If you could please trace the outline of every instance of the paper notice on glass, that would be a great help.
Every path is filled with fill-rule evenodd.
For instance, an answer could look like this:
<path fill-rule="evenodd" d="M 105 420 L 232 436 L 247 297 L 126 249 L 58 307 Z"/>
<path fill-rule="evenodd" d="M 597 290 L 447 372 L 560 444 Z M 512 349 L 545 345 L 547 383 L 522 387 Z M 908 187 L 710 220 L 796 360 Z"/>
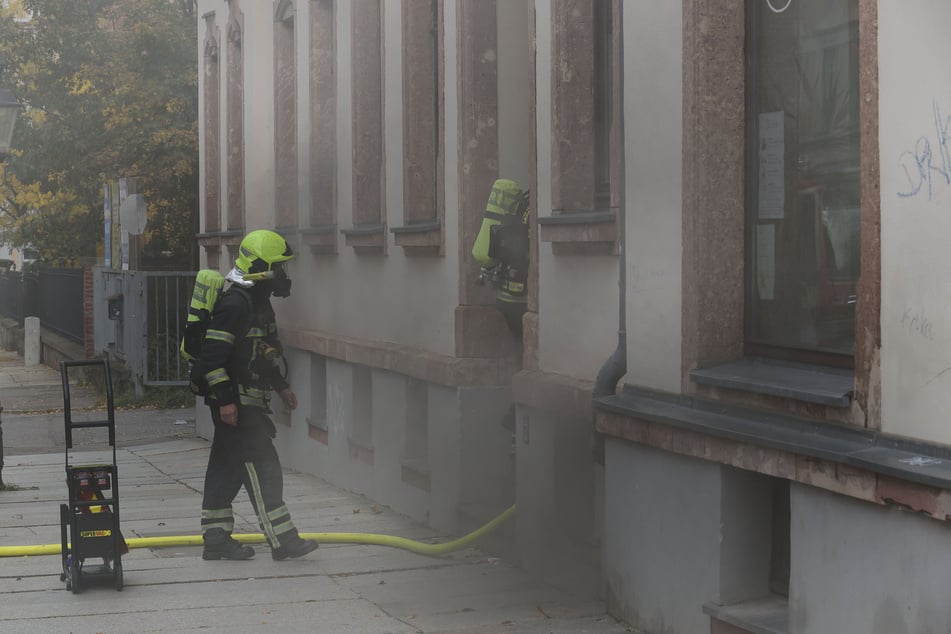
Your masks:
<path fill-rule="evenodd" d="M 768 224 L 758 224 L 756 228 L 756 281 L 759 300 L 774 300 L 775 274 L 775 225 L 767 223 Z"/>
<path fill-rule="evenodd" d="M 783 219 L 784 212 L 784 113 L 780 111 L 759 114 L 759 137 L 758 156 L 759 160 L 758 199 L 758 214 L 760 219 Z"/>

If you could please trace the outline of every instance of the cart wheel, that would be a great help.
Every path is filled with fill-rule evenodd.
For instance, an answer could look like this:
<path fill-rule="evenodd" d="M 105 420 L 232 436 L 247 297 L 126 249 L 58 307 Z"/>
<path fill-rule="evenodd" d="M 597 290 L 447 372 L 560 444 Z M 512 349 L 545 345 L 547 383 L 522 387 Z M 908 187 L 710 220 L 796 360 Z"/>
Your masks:
<path fill-rule="evenodd" d="M 71 563 L 70 574 L 70 582 L 67 583 L 67 588 L 71 590 L 73 594 L 77 594 L 81 591 L 80 582 L 80 564 L 75 557 Z"/>
<path fill-rule="evenodd" d="M 121 563 L 116 562 L 113 567 L 115 578 L 115 587 L 117 591 L 121 591 L 123 588 L 123 571 Z"/>

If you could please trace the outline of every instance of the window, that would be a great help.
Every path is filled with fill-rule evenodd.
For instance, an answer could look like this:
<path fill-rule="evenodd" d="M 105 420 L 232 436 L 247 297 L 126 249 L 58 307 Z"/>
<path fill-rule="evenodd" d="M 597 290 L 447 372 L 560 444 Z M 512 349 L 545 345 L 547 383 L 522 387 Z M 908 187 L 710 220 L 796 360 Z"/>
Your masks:
<path fill-rule="evenodd" d="M 392 228 L 396 244 L 403 247 L 407 254 L 439 254 L 442 241 L 440 220 L 442 203 L 441 187 L 442 169 L 440 152 L 442 128 L 441 80 L 442 28 L 438 0 L 404 0 L 402 4 L 402 28 L 403 50 L 402 70 L 403 88 L 403 209 L 404 226 Z"/>
<path fill-rule="evenodd" d="M 245 158 L 244 135 L 244 69 L 243 46 L 243 14 L 235 2 L 231 3 L 227 32 L 227 178 L 228 223 L 227 227 L 230 231 L 242 232 L 245 221 L 245 186 L 244 163 Z"/>
<path fill-rule="evenodd" d="M 301 232 L 305 241 L 314 253 L 337 253 L 336 227 L 337 209 L 337 183 L 336 102 L 337 98 L 335 64 L 336 60 L 335 0 L 310 0 L 310 67 L 309 71 L 310 109 L 310 226 Z"/>
<path fill-rule="evenodd" d="M 614 116 L 619 110 L 619 91 L 616 79 L 620 34 L 616 16 L 620 0 L 560 0 L 552 4 L 552 56 L 553 62 L 551 105 L 552 128 L 551 165 L 552 174 L 551 195 L 552 217 L 538 217 L 541 242 L 551 242 L 554 254 L 614 254 L 617 248 L 617 219 L 618 191 L 612 192 L 612 183 L 619 179 L 619 140 L 614 132 Z"/>
<path fill-rule="evenodd" d="M 594 3 L 594 26 L 595 62 L 594 93 L 595 97 L 594 114 L 594 145 L 595 203 L 597 208 L 604 209 L 610 206 L 611 180 L 611 135 L 613 91 L 612 71 L 613 67 L 612 7 L 610 2 L 599 1 Z"/>
<path fill-rule="evenodd" d="M 351 4 L 352 106 L 352 228 L 342 229 L 346 244 L 357 252 L 374 254 L 385 253 L 385 203 L 383 188 L 385 181 L 383 157 L 383 92 L 382 59 L 383 50 L 382 7 L 380 0 L 361 0 Z"/>
<path fill-rule="evenodd" d="M 295 6 L 290 0 L 281 0 L 276 8 L 274 31 L 275 65 L 275 223 L 278 228 L 296 228 L 298 224 L 298 174 L 297 151 L 297 86 L 295 30 Z"/>
<path fill-rule="evenodd" d="M 747 4 L 747 274 L 747 352 L 757 354 L 835 358 L 848 364 L 855 348 L 855 295 L 859 272 L 860 169 L 859 160 L 858 21 L 857 0 L 797 0 L 793 2 L 751 2 Z"/>
<path fill-rule="evenodd" d="M 220 126 L 220 105 L 218 28 L 215 21 L 215 17 L 212 13 L 205 16 L 206 28 L 203 63 L 204 75 L 203 89 L 204 157 L 203 173 L 204 177 L 204 214 L 206 232 L 214 232 L 220 230 L 220 182 L 219 178 L 220 164 L 219 130 Z"/>

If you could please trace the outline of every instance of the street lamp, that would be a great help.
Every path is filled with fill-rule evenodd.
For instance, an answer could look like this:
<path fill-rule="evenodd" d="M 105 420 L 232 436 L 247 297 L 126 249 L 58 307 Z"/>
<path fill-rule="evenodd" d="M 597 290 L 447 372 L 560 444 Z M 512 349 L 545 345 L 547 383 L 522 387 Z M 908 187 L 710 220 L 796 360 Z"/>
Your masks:
<path fill-rule="evenodd" d="M 20 103 L 9 89 L 0 87 L 0 156 L 5 157 L 9 155 L 11 148 L 12 138 L 17 116 L 21 107 Z"/>

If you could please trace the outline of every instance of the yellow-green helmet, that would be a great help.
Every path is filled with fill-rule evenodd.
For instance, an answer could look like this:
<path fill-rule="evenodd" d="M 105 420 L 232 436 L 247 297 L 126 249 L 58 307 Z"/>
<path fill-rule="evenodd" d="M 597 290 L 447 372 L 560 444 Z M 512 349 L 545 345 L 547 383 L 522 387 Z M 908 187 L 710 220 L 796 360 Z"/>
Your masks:
<path fill-rule="evenodd" d="M 295 256 L 285 239 L 273 230 L 253 230 L 247 234 L 240 243 L 236 265 L 244 274 L 262 273 L 273 270 L 276 264 L 292 260 Z"/>

